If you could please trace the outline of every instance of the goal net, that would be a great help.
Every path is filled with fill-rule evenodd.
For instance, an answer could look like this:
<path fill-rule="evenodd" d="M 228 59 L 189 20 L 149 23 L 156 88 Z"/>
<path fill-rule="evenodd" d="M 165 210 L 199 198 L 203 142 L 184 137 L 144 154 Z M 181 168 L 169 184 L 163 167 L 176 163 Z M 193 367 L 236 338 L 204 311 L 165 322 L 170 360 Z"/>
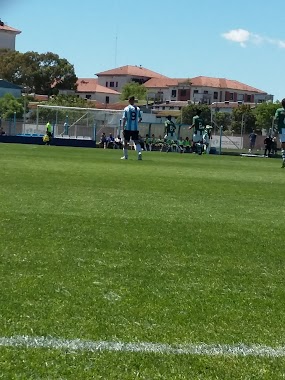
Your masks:
<path fill-rule="evenodd" d="M 87 139 L 90 140 L 99 141 L 101 135 L 104 131 L 108 136 L 111 132 L 114 137 L 119 136 L 122 114 L 122 110 L 101 109 L 91 108 L 69 107 L 60 106 L 38 105 L 37 108 L 37 130 L 42 130 L 47 122 L 51 123 L 53 127 L 53 133 L 54 137 L 59 138 Z"/>

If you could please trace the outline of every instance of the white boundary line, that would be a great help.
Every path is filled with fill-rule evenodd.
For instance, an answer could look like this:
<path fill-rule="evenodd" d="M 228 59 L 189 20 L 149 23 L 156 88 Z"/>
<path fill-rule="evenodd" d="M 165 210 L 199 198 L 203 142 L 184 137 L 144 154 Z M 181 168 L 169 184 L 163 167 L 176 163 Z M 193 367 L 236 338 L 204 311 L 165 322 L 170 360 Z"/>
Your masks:
<path fill-rule="evenodd" d="M 100 341 L 89 341 L 77 339 L 73 340 L 59 339 L 50 337 L 13 336 L 15 337 L 0 337 L 0 347 L 44 348 L 73 351 L 81 351 L 96 352 L 100 351 L 123 352 L 149 353 L 162 354 L 187 355 L 222 356 L 250 356 L 276 358 L 285 357 L 285 347 L 278 347 L 274 348 L 269 346 L 237 344 L 238 345 L 214 344 L 193 344 L 175 345 L 152 343 L 143 342 L 131 343 Z"/>

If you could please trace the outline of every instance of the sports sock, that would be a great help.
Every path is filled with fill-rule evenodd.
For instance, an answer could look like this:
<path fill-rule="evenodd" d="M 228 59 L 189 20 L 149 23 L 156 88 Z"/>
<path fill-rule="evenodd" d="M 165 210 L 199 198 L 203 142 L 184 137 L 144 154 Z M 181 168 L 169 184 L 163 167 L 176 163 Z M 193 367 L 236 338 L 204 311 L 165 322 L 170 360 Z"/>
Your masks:
<path fill-rule="evenodd" d="M 135 148 L 138 154 L 141 154 L 141 147 L 140 143 L 137 143 L 135 146 Z"/>
<path fill-rule="evenodd" d="M 123 152 L 125 157 L 128 157 L 128 149 L 127 148 L 123 148 Z"/>

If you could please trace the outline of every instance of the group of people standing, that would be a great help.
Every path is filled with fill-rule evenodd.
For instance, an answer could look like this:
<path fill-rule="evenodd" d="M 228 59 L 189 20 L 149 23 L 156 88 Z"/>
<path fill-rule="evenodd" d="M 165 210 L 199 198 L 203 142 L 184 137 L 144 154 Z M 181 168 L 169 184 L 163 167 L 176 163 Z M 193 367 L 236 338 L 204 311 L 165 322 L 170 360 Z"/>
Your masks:
<path fill-rule="evenodd" d="M 140 108 L 134 105 L 135 99 L 132 95 L 129 99 L 129 105 L 124 109 L 122 126 L 123 126 L 123 155 L 122 159 L 128 159 L 128 150 L 127 145 L 131 139 L 134 141 L 134 145 L 138 155 L 138 160 L 142 160 L 142 150 L 139 135 L 138 125 L 142 118 Z M 203 119 L 201 116 L 201 110 L 198 109 L 195 116 L 193 117 L 192 124 L 189 129 L 193 129 L 193 146 L 197 153 L 201 153 L 204 148 L 208 149 L 211 136 L 211 129 L 206 127 Z M 283 106 L 277 109 L 274 117 L 275 129 L 278 133 L 281 145 L 282 161 L 282 168 L 285 168 L 285 97 L 280 104 Z M 165 125 L 165 134 L 164 139 L 173 141 L 177 140 L 175 123 L 171 120 L 171 116 L 168 116 Z M 268 155 L 272 150 L 277 151 L 277 144 L 276 140 L 268 135 L 264 141 L 265 147 L 264 155 Z M 256 135 L 254 130 L 250 136 L 250 147 L 249 152 L 251 152 L 255 145 Z"/>
<path fill-rule="evenodd" d="M 123 134 L 123 156 L 120 158 L 124 160 L 128 159 L 128 148 L 127 146 L 130 142 L 132 140 L 138 155 L 138 160 L 142 160 L 142 150 L 138 127 L 139 123 L 142 119 L 140 108 L 134 105 L 135 99 L 133 95 L 129 99 L 129 105 L 124 109 L 122 122 Z M 211 136 L 211 126 L 206 127 L 204 121 L 201 116 L 201 110 L 198 109 L 195 116 L 193 118 L 192 124 L 188 129 L 194 129 L 193 133 L 192 146 L 193 151 L 202 154 L 203 150 L 209 151 L 209 144 Z M 164 142 L 172 142 L 177 143 L 178 139 L 176 133 L 176 126 L 169 114 L 165 122 L 165 129 Z"/>

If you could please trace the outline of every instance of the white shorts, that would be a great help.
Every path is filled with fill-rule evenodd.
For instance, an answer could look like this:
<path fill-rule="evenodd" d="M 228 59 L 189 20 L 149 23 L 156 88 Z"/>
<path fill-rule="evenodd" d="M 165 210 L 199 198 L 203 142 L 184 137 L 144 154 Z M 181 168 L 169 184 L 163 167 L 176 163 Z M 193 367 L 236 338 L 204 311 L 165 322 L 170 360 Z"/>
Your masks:
<path fill-rule="evenodd" d="M 198 132 L 197 134 L 193 134 L 193 142 L 195 143 L 202 142 L 203 140 L 203 134 Z"/>
<path fill-rule="evenodd" d="M 283 133 L 279 134 L 279 139 L 281 143 L 285 143 L 285 128 L 282 128 L 282 132 Z"/>
<path fill-rule="evenodd" d="M 209 144 L 210 140 L 208 135 L 204 135 L 203 138 L 203 143 L 205 144 Z"/>
<path fill-rule="evenodd" d="M 175 133 L 173 135 L 171 134 L 166 134 L 164 137 L 164 139 L 173 141 L 177 141 L 177 137 Z"/>

